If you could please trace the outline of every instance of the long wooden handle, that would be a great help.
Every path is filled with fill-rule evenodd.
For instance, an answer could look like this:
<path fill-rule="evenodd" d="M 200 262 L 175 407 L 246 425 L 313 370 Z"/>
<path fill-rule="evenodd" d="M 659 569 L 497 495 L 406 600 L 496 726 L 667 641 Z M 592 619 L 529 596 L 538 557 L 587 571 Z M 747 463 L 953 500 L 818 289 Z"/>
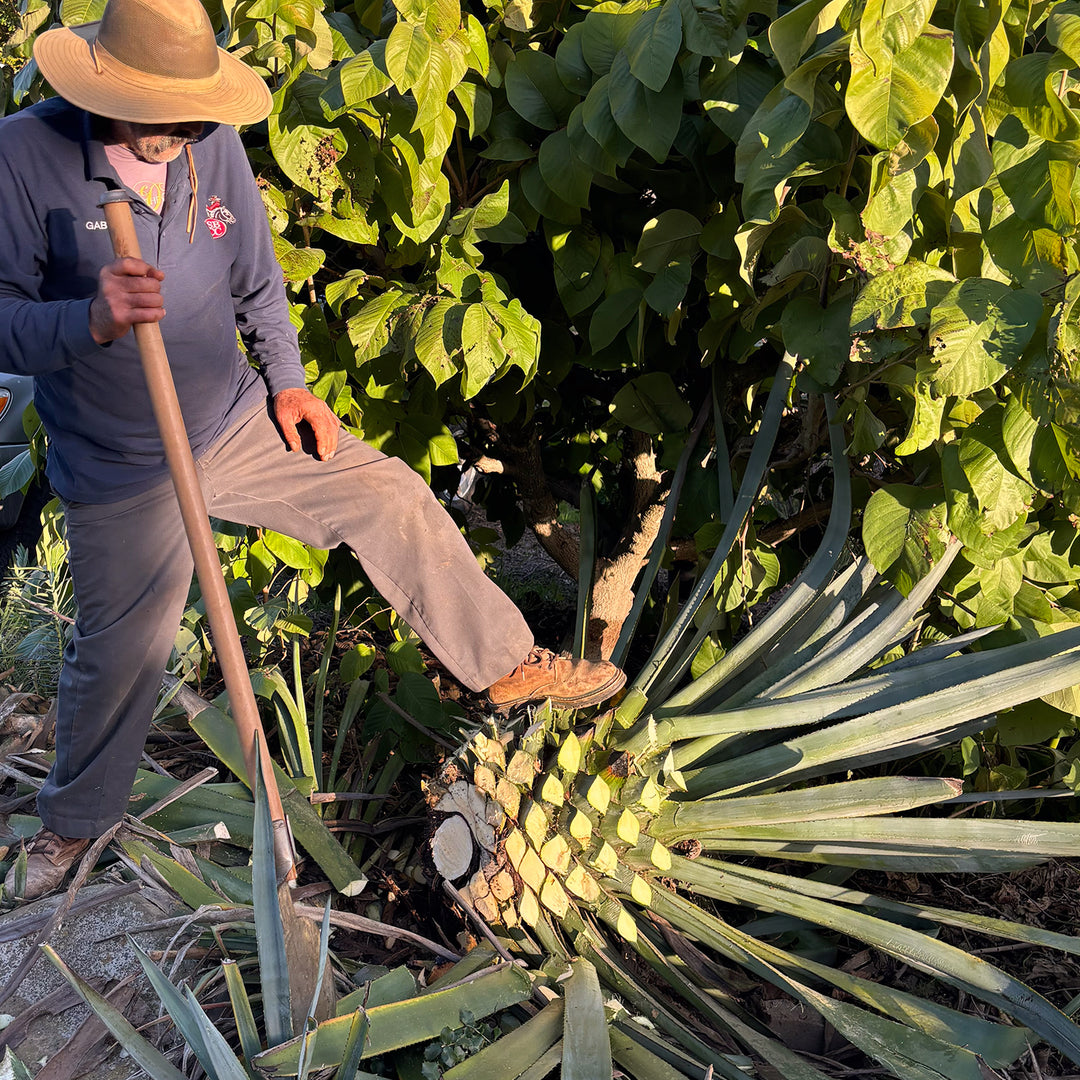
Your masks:
<path fill-rule="evenodd" d="M 254 791 L 257 759 L 261 761 L 274 829 L 275 859 L 279 880 L 296 878 L 293 854 L 286 820 L 247 668 L 223 576 L 160 328 L 157 323 L 136 323 L 133 328 L 153 408 L 196 569 L 214 643 L 244 755 L 249 784 Z M 142 259 L 128 200 L 124 192 L 110 192 L 111 197 L 102 202 L 109 234 L 116 257 Z"/>

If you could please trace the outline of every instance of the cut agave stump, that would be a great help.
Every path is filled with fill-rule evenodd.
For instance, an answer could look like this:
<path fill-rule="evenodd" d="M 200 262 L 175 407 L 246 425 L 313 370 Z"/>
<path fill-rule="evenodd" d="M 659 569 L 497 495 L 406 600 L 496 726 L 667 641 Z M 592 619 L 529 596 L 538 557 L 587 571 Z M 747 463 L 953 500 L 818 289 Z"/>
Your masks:
<path fill-rule="evenodd" d="M 592 960 L 603 981 L 696 1061 L 733 1080 L 743 1076 L 729 1055 L 748 1051 L 795 1080 L 823 1075 L 773 1038 L 736 996 L 748 973 L 791 994 L 898 1077 L 982 1080 L 981 1064 L 1003 1068 L 1040 1039 L 1080 1064 L 1080 1027 L 1037 993 L 993 965 L 937 938 L 940 925 L 1080 953 L 1080 939 L 981 916 L 889 901 L 835 883 L 843 876 L 808 878 L 775 870 L 777 860 L 906 872 L 1015 870 L 1080 850 L 1080 825 L 934 816 L 929 809 L 958 795 L 960 780 L 929 777 L 854 777 L 858 770 L 944 747 L 993 723 L 997 712 L 1080 682 L 1080 627 L 997 651 L 961 652 L 978 634 L 911 652 L 902 661 L 868 667 L 914 631 L 916 618 L 960 547 L 954 543 L 907 598 L 879 580 L 865 559 L 835 570 L 848 525 L 846 472 L 838 468 L 834 512 L 823 546 L 779 604 L 712 668 L 682 686 L 695 616 L 728 552 L 719 550 L 697 594 L 618 708 L 590 718 L 542 707 L 524 731 L 494 729 L 476 735 L 427 796 L 439 820 L 432 849 L 437 870 L 454 880 L 481 918 L 504 927 L 522 952 Z M 737 928 L 725 915 L 742 907 L 741 924 L 764 912 L 782 917 L 786 929 L 809 924 L 859 940 L 998 1009 L 1020 1027 L 984 1020 L 822 964 Z M 729 528 L 734 543 L 761 479 L 752 458 Z M 679 1018 L 686 1010 L 656 993 L 657 977 L 640 978 L 645 966 L 698 1014 L 691 1023 Z M 772 869 L 730 860 L 766 856 Z M 834 460 L 843 458 L 834 427 Z M 771 441 L 767 414 L 761 438 Z"/>

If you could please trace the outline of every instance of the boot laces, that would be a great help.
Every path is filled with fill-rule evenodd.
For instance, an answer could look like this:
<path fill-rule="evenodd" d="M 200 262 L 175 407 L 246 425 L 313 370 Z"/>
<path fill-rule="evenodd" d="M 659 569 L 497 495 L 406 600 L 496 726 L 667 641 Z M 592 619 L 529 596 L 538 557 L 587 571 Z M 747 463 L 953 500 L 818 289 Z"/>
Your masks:
<path fill-rule="evenodd" d="M 542 670 L 552 670 L 555 665 L 556 655 L 548 649 L 534 645 L 521 665 L 522 670 L 529 668 L 536 668 Z"/>

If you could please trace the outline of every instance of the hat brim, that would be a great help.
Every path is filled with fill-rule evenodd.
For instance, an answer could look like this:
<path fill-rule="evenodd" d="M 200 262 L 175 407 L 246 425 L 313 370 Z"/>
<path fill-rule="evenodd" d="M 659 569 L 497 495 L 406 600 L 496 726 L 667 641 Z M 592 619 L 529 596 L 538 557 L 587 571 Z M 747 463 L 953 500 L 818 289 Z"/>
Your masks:
<path fill-rule="evenodd" d="M 110 119 L 152 124 L 204 121 L 237 125 L 255 123 L 265 118 L 272 109 L 272 97 L 265 83 L 250 67 L 218 47 L 220 71 L 214 87 L 193 90 L 186 80 L 132 72 L 130 79 L 112 66 L 96 65 L 91 46 L 101 23 L 88 23 L 76 27 L 52 29 L 38 36 L 33 47 L 34 58 L 47 81 L 62 98 L 87 111 Z"/>

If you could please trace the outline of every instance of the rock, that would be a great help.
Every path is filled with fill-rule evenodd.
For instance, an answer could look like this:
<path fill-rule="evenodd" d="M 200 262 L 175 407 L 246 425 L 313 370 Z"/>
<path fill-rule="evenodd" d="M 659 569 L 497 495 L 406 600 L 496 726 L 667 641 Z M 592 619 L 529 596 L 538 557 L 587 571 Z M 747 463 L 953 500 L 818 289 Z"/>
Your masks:
<path fill-rule="evenodd" d="M 158 924 L 164 919 L 190 913 L 165 893 L 142 885 L 113 883 L 85 885 L 49 942 L 70 968 L 102 993 L 116 992 L 110 999 L 136 1028 L 155 1020 L 160 1008 L 127 938 L 128 933 L 150 954 L 168 947 L 174 928 L 140 931 L 140 927 Z M 13 1019 L 0 1033 L 0 1053 L 8 1046 L 36 1077 L 46 1080 L 136 1080 L 146 1075 L 117 1045 L 46 956 L 42 955 L 11 994 L 0 1003 L 0 1011 Z M 2 993 L 64 897 L 57 895 L 18 907 L 0 917 L 0 989 Z"/>

